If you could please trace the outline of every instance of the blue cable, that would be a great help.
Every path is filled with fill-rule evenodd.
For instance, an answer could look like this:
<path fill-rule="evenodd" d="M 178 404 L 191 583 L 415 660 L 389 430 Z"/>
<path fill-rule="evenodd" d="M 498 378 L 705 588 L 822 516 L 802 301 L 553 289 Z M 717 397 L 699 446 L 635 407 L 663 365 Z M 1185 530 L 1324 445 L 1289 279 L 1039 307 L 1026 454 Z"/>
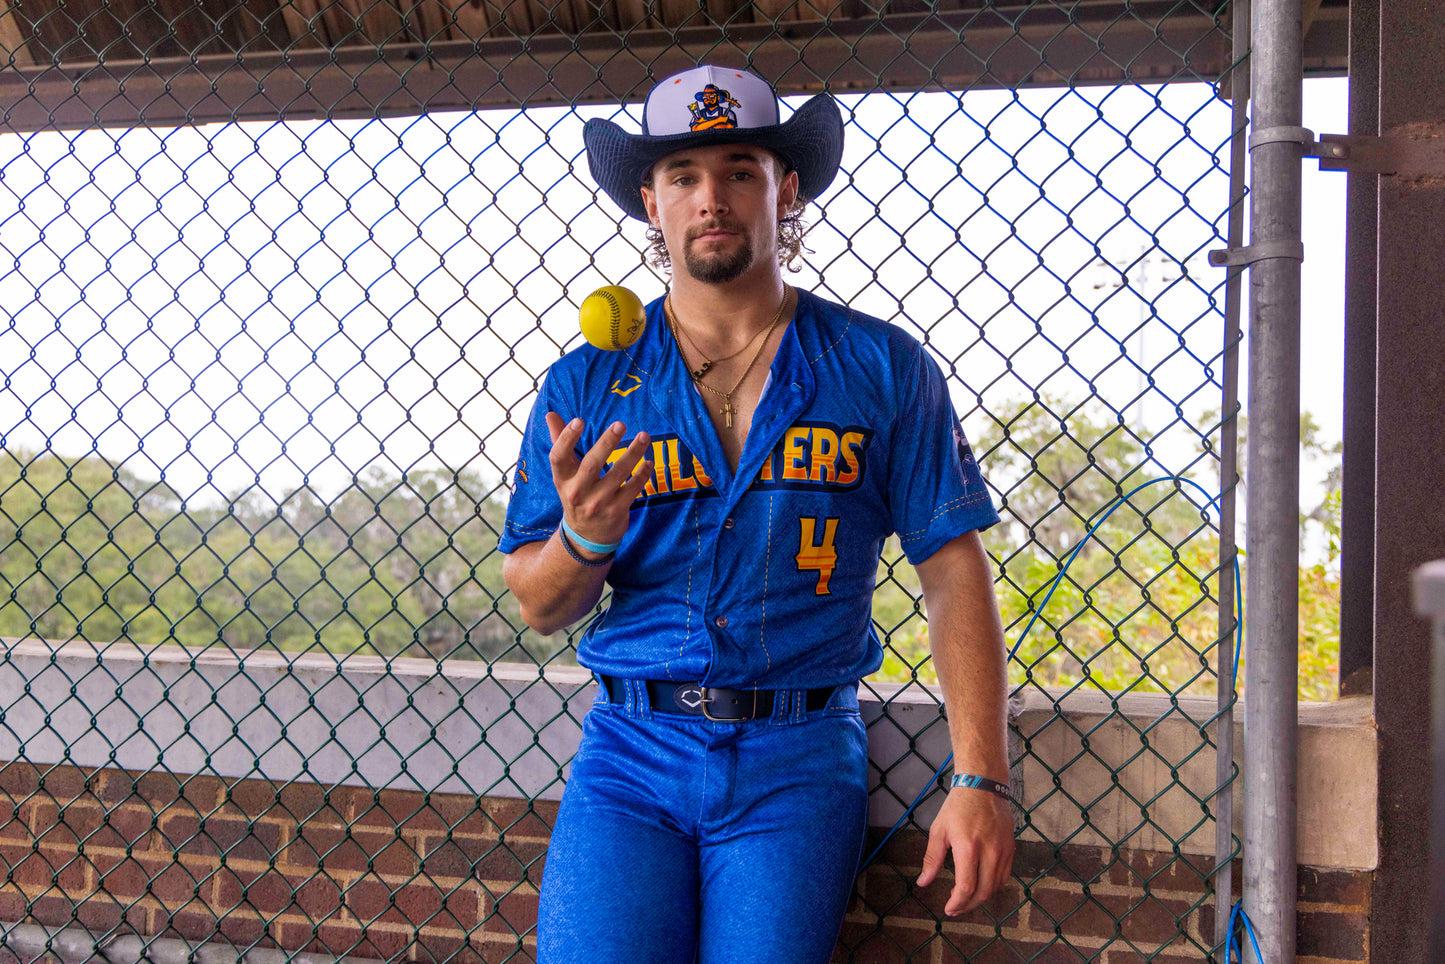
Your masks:
<path fill-rule="evenodd" d="M 1233 563 L 1235 584 L 1236 624 L 1236 648 L 1231 668 L 1230 689 L 1231 693 L 1237 695 L 1235 687 L 1242 648 L 1242 632 L 1244 616 L 1243 611 L 1243 596 L 1241 582 L 1241 568 L 1237 553 Z"/>
<path fill-rule="evenodd" d="M 1144 482 L 1116 500 L 1090 528 L 1068 556 L 1045 596 L 1009 651 L 1007 660 L 1011 660 L 1046 606 L 1074 560 L 1093 535 L 1112 513 L 1138 492 L 1152 485 L 1167 482 L 1179 482 L 1194 486 L 1206 499 L 1204 509 L 1218 502 L 1219 496 L 1211 497 L 1208 491 L 1193 480 L 1180 476 L 1166 476 Z M 908 819 L 952 761 L 953 755 L 951 751 L 913 801 L 868 857 L 859 865 L 859 872 L 871 865 L 886 844 Z M 1233 690 L 1242 642 L 1242 619 L 1236 619 L 1236 648 L 1230 685 Z M 1239 560 L 1236 554 L 1234 565 L 1236 600 L 1241 599 L 1240 588 L 1241 584 Z"/>
<path fill-rule="evenodd" d="M 1242 899 L 1235 902 L 1231 909 L 1228 928 L 1229 940 L 1226 949 L 1226 964 L 1230 964 L 1234 959 L 1234 951 L 1238 950 L 1240 963 L 1243 964 L 1243 952 L 1237 927 L 1237 922 L 1242 922 L 1243 927 L 1249 938 L 1254 951 L 1256 961 L 1261 963 L 1264 959 L 1257 941 L 1252 922 L 1243 908 Z"/>

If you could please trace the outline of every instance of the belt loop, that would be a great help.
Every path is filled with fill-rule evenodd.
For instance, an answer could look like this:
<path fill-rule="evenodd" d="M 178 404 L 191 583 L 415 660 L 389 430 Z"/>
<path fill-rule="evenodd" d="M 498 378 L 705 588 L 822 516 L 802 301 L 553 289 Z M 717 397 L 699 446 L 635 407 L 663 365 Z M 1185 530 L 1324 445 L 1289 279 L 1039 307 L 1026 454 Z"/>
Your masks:
<path fill-rule="evenodd" d="M 802 723 L 806 721 L 807 715 L 807 689 L 790 690 L 788 694 L 791 710 L 790 718 L 793 723 Z"/>
<path fill-rule="evenodd" d="M 651 705 L 645 680 L 628 679 L 628 694 L 629 708 L 633 717 L 640 720 L 649 720 L 651 716 Z"/>
<path fill-rule="evenodd" d="M 770 723 L 786 724 L 794 721 L 792 717 L 793 711 L 793 690 L 778 690 L 774 692 L 774 704 L 769 719 Z"/>

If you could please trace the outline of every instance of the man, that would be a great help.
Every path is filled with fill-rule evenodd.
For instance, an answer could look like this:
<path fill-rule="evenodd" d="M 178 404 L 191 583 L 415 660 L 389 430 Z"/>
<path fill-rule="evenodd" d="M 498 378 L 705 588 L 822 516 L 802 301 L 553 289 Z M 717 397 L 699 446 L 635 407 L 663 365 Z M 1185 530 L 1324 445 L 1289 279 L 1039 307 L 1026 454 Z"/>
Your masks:
<path fill-rule="evenodd" d="M 920 576 L 958 771 L 981 779 L 951 790 L 933 825 L 920 884 L 932 881 L 951 852 L 956 876 L 945 910 L 960 914 L 984 900 L 1007 877 L 1013 851 L 1006 751 L 1004 650 L 990 567 L 976 531 L 998 520 L 952 410 L 942 374 L 917 342 L 899 329 L 784 284 L 781 267 L 798 254 L 800 205 L 828 188 L 842 159 L 842 119 L 830 96 L 815 96 L 783 124 L 772 86 L 746 71 L 702 66 L 663 80 L 647 98 L 641 136 L 595 119 L 584 129 L 590 168 L 599 185 L 627 214 L 648 222 L 662 263 L 677 259 L 668 296 L 650 305 L 644 336 L 625 352 L 580 348 L 552 366 L 531 415 L 503 537 L 504 575 L 530 626 L 548 634 L 589 614 L 610 583 L 612 602 L 585 632 L 577 656 L 601 680 L 548 849 L 538 928 L 539 962 L 820 963 L 830 959 L 856 872 L 866 822 L 867 750 L 856 685 L 882 662 L 869 613 L 883 540 L 895 530 Z M 693 131 L 691 105 L 710 86 L 728 91 L 736 126 Z"/>

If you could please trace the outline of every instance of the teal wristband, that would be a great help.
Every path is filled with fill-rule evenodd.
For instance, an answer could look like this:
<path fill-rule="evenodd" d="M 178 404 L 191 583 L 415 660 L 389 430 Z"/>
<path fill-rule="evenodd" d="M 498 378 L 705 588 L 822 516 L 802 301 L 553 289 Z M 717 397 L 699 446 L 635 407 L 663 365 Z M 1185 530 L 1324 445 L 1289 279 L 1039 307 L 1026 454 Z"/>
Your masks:
<path fill-rule="evenodd" d="M 605 544 L 593 542 L 578 535 L 568 524 L 564 517 L 560 527 L 563 533 L 576 545 L 595 553 L 606 555 L 614 552 L 620 547 L 621 543 Z"/>
<path fill-rule="evenodd" d="M 976 774 L 955 774 L 951 781 L 951 786 L 983 790 L 992 793 L 1014 803 L 1012 795 L 1008 786 L 1000 782 Z"/>

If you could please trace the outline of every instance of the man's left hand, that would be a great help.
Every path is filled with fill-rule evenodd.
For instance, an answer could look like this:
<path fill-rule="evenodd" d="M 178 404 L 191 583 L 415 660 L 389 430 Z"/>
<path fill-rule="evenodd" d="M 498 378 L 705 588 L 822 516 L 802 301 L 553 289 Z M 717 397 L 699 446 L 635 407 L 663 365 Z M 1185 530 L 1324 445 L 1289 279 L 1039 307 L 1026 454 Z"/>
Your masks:
<path fill-rule="evenodd" d="M 993 894 L 1009 876 L 1015 847 L 1012 805 L 994 794 L 966 787 L 952 789 L 931 826 L 922 872 L 917 881 L 920 887 L 929 885 L 943 868 L 947 853 L 953 853 L 955 882 L 945 907 L 948 917 L 971 911 Z"/>

